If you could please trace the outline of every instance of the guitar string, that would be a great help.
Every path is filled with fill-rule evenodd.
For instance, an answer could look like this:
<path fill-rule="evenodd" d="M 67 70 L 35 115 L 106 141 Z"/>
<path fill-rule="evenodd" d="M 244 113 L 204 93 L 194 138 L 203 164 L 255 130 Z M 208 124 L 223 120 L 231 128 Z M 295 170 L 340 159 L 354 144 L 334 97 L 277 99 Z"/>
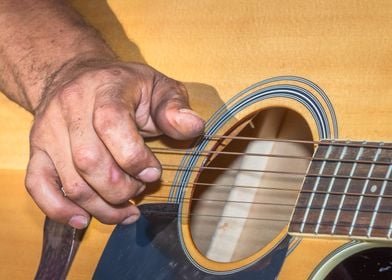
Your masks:
<path fill-rule="evenodd" d="M 273 190 L 284 191 L 299 192 L 299 188 L 291 186 L 283 188 L 283 187 L 255 186 L 241 185 L 223 184 L 213 183 L 199 182 L 195 182 L 193 183 L 187 184 L 187 187 L 192 186 L 208 187 L 227 188 L 234 188 L 255 189 L 260 189 Z M 161 186 L 165 188 L 181 188 L 182 186 L 177 184 L 176 186 L 173 181 L 161 181 L 160 187 Z"/>
<path fill-rule="evenodd" d="M 186 150 L 168 148 L 150 147 L 154 153 L 168 153 L 182 155 L 201 155 L 205 156 L 214 155 L 240 155 L 270 157 L 292 159 L 301 159 L 317 161 L 343 162 L 348 163 L 371 164 L 387 165 L 392 164 L 387 162 L 374 162 L 370 160 L 358 160 L 325 158 L 315 158 L 290 155 L 252 153 L 246 153 L 222 151 L 206 150 L 200 152 L 188 149 Z M 220 140 L 224 139 L 235 140 L 260 141 L 267 141 L 293 143 L 327 145 L 356 147 L 379 148 L 388 150 L 392 147 L 370 144 L 331 142 L 295 140 L 277 139 L 266 139 L 251 137 L 225 136 L 211 136 L 205 135 L 202 137 L 212 140 Z M 296 172 L 287 172 L 267 170 L 237 169 L 233 168 L 198 166 L 191 168 L 180 168 L 179 166 L 166 164 L 161 166 L 164 170 L 187 171 L 195 172 L 206 170 L 235 171 L 258 172 L 300 176 L 305 176 L 306 174 L 302 173 Z M 187 200 L 190 202 L 195 201 L 229 203 L 247 203 L 283 207 L 294 207 L 294 204 L 238 201 L 231 200 L 188 198 L 183 198 L 183 201 Z M 272 219 L 256 217 L 247 217 L 216 215 L 195 213 L 191 213 L 186 216 L 199 216 L 221 218 L 231 218 L 238 219 L 257 220 L 288 223 L 290 221 L 286 219 Z M 390 179 L 375 177 L 374 178 L 359 176 L 338 176 L 328 175 L 323 177 L 361 179 L 365 179 L 380 180 L 385 181 Z M 163 196 L 155 196 L 148 196 L 145 201 L 165 201 L 167 198 Z M 193 186 L 204 184 L 204 186 L 218 186 L 217 184 L 199 183 L 194 183 Z M 355 211 L 358 209 L 343 208 L 342 211 Z M 324 207 L 325 210 L 337 210 L 337 208 L 332 207 Z M 379 195 L 373 194 L 365 194 L 365 196 L 374 197 L 379 197 Z M 359 212 L 368 212 L 373 213 L 373 210 L 363 209 Z M 389 227 L 374 226 L 373 228 L 385 229 L 389 229 Z M 392 212 L 380 210 L 378 213 L 390 214 Z M 346 193 L 346 195 L 358 196 L 362 194 L 350 193 Z M 370 227 L 363 224 L 355 227 L 363 227 L 367 229 Z M 179 217 L 178 212 L 166 212 L 168 214 L 174 214 Z M 331 223 L 319 223 L 319 225 L 325 224 L 329 226 L 334 225 Z M 320 176 L 317 174 L 307 174 L 306 176 Z M 335 227 L 348 227 L 345 225 L 339 224 Z M 236 186 L 234 187 L 253 188 L 249 186 Z M 307 208 L 302 206 L 297 206 L 296 209 Z M 323 207 L 312 207 L 312 209 L 320 209 Z M 277 190 L 280 188 L 267 188 L 273 190 Z M 318 190 L 316 193 L 327 193 Z M 341 194 L 343 193 L 335 192 L 331 194 Z M 302 193 L 311 191 L 301 190 Z M 171 185 L 166 187 L 180 187 Z M 307 225 L 312 225 L 312 223 L 307 222 Z M 295 221 L 291 221 L 291 224 L 295 224 Z M 222 186 L 231 187 L 226 185 L 220 185 Z M 171 182 L 165 182 L 167 185 Z M 280 189 L 285 191 L 288 189 Z M 295 190 L 287 190 L 290 191 L 297 191 Z M 160 212 L 162 215 L 164 212 Z"/>
<path fill-rule="evenodd" d="M 388 181 L 388 182 L 392 181 L 391 178 L 378 177 L 366 176 L 354 176 L 340 175 L 322 174 L 318 174 L 298 172 L 285 171 L 271 170 L 247 169 L 239 168 L 219 167 L 205 166 L 197 166 L 190 168 L 185 167 L 181 167 L 177 165 L 166 164 L 162 164 L 162 169 L 165 170 L 179 171 L 190 172 L 198 172 L 207 170 L 208 171 L 222 171 L 243 172 L 266 173 L 281 175 L 300 176 L 312 177 L 329 178 L 344 179 L 363 180 L 384 181 Z"/>
<path fill-rule="evenodd" d="M 392 195 L 380 195 L 371 193 L 367 193 L 363 194 L 360 192 L 356 193 L 352 192 L 343 192 L 331 191 L 331 192 L 319 190 L 314 191 L 312 190 L 297 189 L 290 187 L 289 188 L 269 187 L 264 186 L 262 187 L 253 186 L 239 185 L 230 185 L 211 183 L 205 183 L 198 182 L 192 183 L 187 185 L 187 187 L 192 186 L 195 188 L 199 186 L 202 187 L 226 188 L 237 188 L 266 190 L 283 191 L 287 191 L 299 193 L 309 193 L 322 194 L 339 195 L 356 196 L 360 196 L 374 198 L 392 198 Z M 163 181 L 159 187 L 166 188 L 182 188 L 182 185 L 174 185 L 175 182 Z M 150 197 L 154 197 L 154 195 L 150 195 L 146 195 Z"/>
<path fill-rule="evenodd" d="M 199 198 L 184 198 L 180 201 L 191 202 L 195 201 L 204 202 L 232 203 L 243 204 L 247 204 L 265 206 L 289 207 L 294 208 L 295 204 L 283 203 L 278 203 L 255 201 L 251 202 L 247 201 L 235 200 L 213 199 Z M 339 209 L 343 211 L 352 212 L 356 212 L 357 209 L 350 208 L 328 207 L 315 206 L 310 208 L 313 210 L 320 210 L 322 209 L 334 211 Z M 144 201 L 149 202 L 153 201 L 156 202 L 162 202 L 167 201 L 165 196 L 150 196 Z M 357 211 L 366 213 L 368 212 L 373 214 L 374 210 L 368 209 L 361 209 Z M 381 210 L 377 213 L 392 214 L 392 210 Z M 306 209 L 309 207 L 304 206 L 300 206 L 296 205 L 295 209 Z"/>
<path fill-rule="evenodd" d="M 233 203 L 248 203 L 254 205 L 265 205 L 283 207 L 290 207 L 294 208 L 295 204 L 281 203 L 255 202 L 227 200 L 215 199 L 211 199 L 187 198 L 183 198 L 182 201 L 186 201 L 190 202 L 195 201 L 210 202 Z M 145 202 L 167 202 L 167 197 L 154 195 L 148 195 L 145 200 Z M 353 212 L 357 211 L 357 209 L 333 207 L 316 207 L 314 206 L 310 209 L 315 210 L 323 209 L 335 211 L 339 209 L 343 211 L 349 212 Z M 370 197 L 380 197 L 382 196 L 375 194 L 368 194 L 346 193 L 346 195 Z M 232 187 L 234 185 L 222 185 L 205 183 L 200 183 L 207 186 L 211 186 Z M 373 210 L 366 209 L 362 209 L 358 212 L 369 213 L 373 213 Z M 266 188 L 268 189 L 277 190 L 282 190 L 297 191 L 292 189 L 274 188 Z M 392 211 L 385 210 L 379 210 L 378 213 L 391 214 Z M 278 222 L 279 221 L 289 222 L 289 220 L 269 219 L 269 220 Z M 308 208 L 303 206 L 298 206 L 294 209 L 303 209 Z M 301 193 L 309 193 L 314 192 L 307 190 L 302 190 Z M 264 220 L 261 218 L 251 217 L 248 219 L 255 220 L 255 219 Z M 206 215 L 208 216 L 221 217 L 225 216 L 219 215 Z M 162 187 L 180 187 L 176 186 L 165 185 Z M 324 191 L 317 191 L 314 193 L 328 193 Z M 190 216 L 199 216 L 200 214 L 192 214 L 191 212 Z M 392 198 L 392 196 L 388 195 L 382 197 L 387 198 Z M 332 194 L 344 194 L 339 192 L 332 192 Z M 194 183 L 191 185 L 197 186 L 199 183 Z M 250 186 L 234 186 L 235 187 L 248 187 Z M 243 219 L 247 217 L 236 217 Z M 167 185 L 171 182 L 166 182 Z M 252 188 L 258 188 L 256 187 L 250 187 Z M 201 214 L 203 216 L 207 214 Z M 166 214 L 171 214 L 170 212 Z"/>
<path fill-rule="evenodd" d="M 358 147 L 375 148 L 385 149 L 390 150 L 392 147 L 391 143 L 383 142 L 369 142 L 361 141 L 363 142 L 355 141 L 350 141 L 329 139 L 321 140 L 308 140 L 290 139 L 272 138 L 252 137 L 246 136 L 216 135 L 212 135 L 204 134 L 196 138 L 196 139 L 200 140 L 204 138 L 204 139 L 215 140 L 213 141 L 230 140 L 257 141 L 280 142 L 286 143 L 309 144 L 317 145 L 336 146 Z"/>
<path fill-rule="evenodd" d="M 347 163 L 368 164 L 385 165 L 389 165 L 392 163 L 390 162 L 383 161 L 365 160 L 345 159 L 331 158 L 299 156 L 294 155 L 274 154 L 257 153 L 241 152 L 226 151 L 206 150 L 198 152 L 191 150 L 187 150 L 176 148 L 151 147 L 150 150 L 156 154 L 173 154 L 185 156 L 198 156 L 221 155 L 226 155 L 239 156 L 243 155 L 248 156 L 269 157 L 274 158 L 300 159 L 317 161 L 338 162 Z"/>
<path fill-rule="evenodd" d="M 330 145 L 336 146 L 363 147 L 376 148 L 380 148 L 380 145 L 391 144 L 384 142 L 368 142 L 362 141 L 362 143 L 359 141 L 350 141 L 330 139 L 320 140 L 305 140 L 276 138 L 272 138 L 252 137 L 248 136 L 216 135 L 212 135 L 204 134 L 198 138 L 206 138 L 212 140 L 218 140 L 227 139 L 231 140 L 264 141 L 280 142 L 299 143 L 307 144 Z M 382 148 L 388 149 L 392 149 L 392 146 L 382 146 Z"/>
<path fill-rule="evenodd" d="M 246 153 L 208 150 L 197 152 L 188 149 L 186 150 L 167 148 L 151 147 L 151 150 L 156 153 L 173 153 L 181 155 L 202 155 L 206 156 L 215 154 L 216 155 L 239 155 L 258 156 L 297 159 L 301 159 L 317 161 L 318 160 L 335 162 L 336 161 L 349 163 L 372 164 L 388 165 L 391 163 L 385 162 L 375 162 L 368 160 L 332 159 L 330 158 L 325 159 L 319 158 L 304 157 L 292 155 L 267 154 L 255 153 Z M 235 140 L 260 141 L 267 141 L 293 143 L 327 145 L 357 147 L 378 148 L 390 150 L 392 147 L 376 145 L 369 144 L 332 142 L 313 141 L 278 139 L 267 139 L 252 137 L 224 136 L 211 136 L 205 135 L 202 137 L 214 140 L 220 140 L 224 139 Z M 162 166 L 164 170 L 189 171 L 193 172 L 197 171 L 208 170 L 233 171 L 259 172 L 300 176 L 305 176 L 306 174 L 302 173 L 296 172 L 288 172 L 269 170 L 236 169 L 234 168 L 198 166 L 191 168 L 180 168 L 179 166 L 166 164 Z M 203 199 L 193 198 L 187 200 L 192 201 L 196 200 L 205 202 L 244 203 L 261 204 L 265 205 L 280 206 L 295 207 L 291 204 L 284 204 L 238 201 L 231 201 L 215 199 Z M 355 179 L 390 180 L 383 178 L 375 177 L 373 178 L 361 176 L 340 176 L 326 175 L 320 177 L 328 177 L 349 179 L 347 178 Z M 149 196 L 149 199 L 163 200 L 167 197 Z M 207 216 L 224 217 L 221 215 L 191 214 L 190 215 Z M 239 217 L 231 216 L 231 218 L 261 219 L 262 218 L 250 217 Z M 356 209 L 340 208 L 344 211 L 356 211 Z M 378 195 L 372 194 L 368 194 L 365 196 L 374 197 L 378 197 Z M 319 174 L 307 174 L 306 176 L 319 176 Z M 368 210 L 360 210 L 360 212 L 373 212 L 372 210 Z M 326 207 L 325 210 L 337 210 L 334 208 Z M 361 194 L 350 193 L 345 195 L 352 195 L 357 196 Z M 379 211 L 379 213 L 391 213 L 390 211 Z M 275 222 L 279 219 L 267 219 Z M 321 207 L 313 207 L 313 209 L 321 209 Z M 289 222 L 289 220 L 280 220 L 283 222 Z M 297 207 L 297 209 L 303 208 L 305 207 Z M 250 186 L 241 186 L 245 188 Z M 341 194 L 336 192 L 332 194 Z M 319 191 L 316 193 L 324 193 Z M 194 185 L 198 185 L 196 182 Z"/>
<path fill-rule="evenodd" d="M 143 214 L 154 214 L 158 215 L 167 214 L 172 215 L 178 218 L 198 217 L 215 218 L 243 219 L 248 220 L 260 221 L 277 222 L 287 223 L 294 224 L 300 224 L 303 222 L 296 221 L 292 221 L 285 219 L 276 219 L 256 217 L 246 217 L 226 215 L 202 214 L 198 213 L 198 214 L 191 213 L 187 214 L 180 214 L 176 211 L 159 211 L 159 212 L 151 210 L 142 210 Z M 333 226 L 333 223 L 327 222 L 315 223 L 311 222 L 307 222 L 306 225 L 313 226 L 318 224 L 322 226 Z M 377 226 L 370 227 L 373 229 L 388 230 L 391 228 L 389 227 L 375 225 Z M 369 226 L 365 224 L 356 224 L 355 228 L 360 228 L 369 229 Z M 349 223 L 345 224 L 341 222 L 335 226 L 340 227 L 348 228 L 350 227 Z"/>

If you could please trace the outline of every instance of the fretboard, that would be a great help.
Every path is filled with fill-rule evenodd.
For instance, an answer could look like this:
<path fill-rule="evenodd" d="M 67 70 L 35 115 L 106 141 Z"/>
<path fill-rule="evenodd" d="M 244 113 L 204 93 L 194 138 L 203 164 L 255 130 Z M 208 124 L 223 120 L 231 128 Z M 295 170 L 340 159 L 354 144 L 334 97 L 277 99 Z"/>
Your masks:
<path fill-rule="evenodd" d="M 296 204 L 289 227 L 289 233 L 296 235 L 328 236 L 347 237 L 365 239 L 391 239 L 392 233 L 392 143 L 334 141 L 326 140 L 319 144 L 310 165 Z"/>

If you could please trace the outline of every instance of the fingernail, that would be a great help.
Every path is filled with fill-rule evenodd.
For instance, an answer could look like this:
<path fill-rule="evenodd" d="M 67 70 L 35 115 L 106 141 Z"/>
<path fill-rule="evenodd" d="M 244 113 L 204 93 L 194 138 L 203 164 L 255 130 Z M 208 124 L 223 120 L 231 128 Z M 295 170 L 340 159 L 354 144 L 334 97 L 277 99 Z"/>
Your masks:
<path fill-rule="evenodd" d="M 134 223 L 135 222 L 139 219 L 140 215 L 139 214 L 136 214 L 132 215 L 126 218 L 126 219 L 121 222 L 121 224 L 125 225 Z"/>
<path fill-rule="evenodd" d="M 194 111 L 190 109 L 186 108 L 182 108 L 178 110 L 180 111 L 179 112 L 192 115 L 202 120 L 202 118 Z"/>
<path fill-rule="evenodd" d="M 204 129 L 205 121 L 195 112 L 191 110 L 186 108 L 179 109 L 180 114 L 176 114 L 176 121 L 178 125 L 178 130 L 182 133 L 186 140 L 187 137 L 188 138 L 195 137 L 201 134 Z"/>
<path fill-rule="evenodd" d="M 161 173 L 159 169 L 154 167 L 149 167 L 140 172 L 137 178 L 144 182 L 153 182 L 159 179 Z"/>
<path fill-rule="evenodd" d="M 73 227 L 79 229 L 83 229 L 87 227 L 88 223 L 89 220 L 84 216 L 79 215 L 75 215 L 69 220 L 68 224 Z"/>

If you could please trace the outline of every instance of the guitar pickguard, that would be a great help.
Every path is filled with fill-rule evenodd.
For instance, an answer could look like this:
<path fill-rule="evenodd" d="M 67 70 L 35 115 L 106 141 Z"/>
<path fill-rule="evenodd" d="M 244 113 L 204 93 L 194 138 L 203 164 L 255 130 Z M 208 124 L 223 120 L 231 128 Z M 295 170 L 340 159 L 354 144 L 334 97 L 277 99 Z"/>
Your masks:
<path fill-rule="evenodd" d="M 286 255 L 290 237 L 288 235 L 275 249 L 252 265 L 247 267 L 240 271 L 220 273 L 208 272 L 203 271 L 194 266 L 188 259 L 184 253 L 179 241 L 177 216 L 178 204 L 148 204 L 140 206 L 142 214 L 137 223 L 130 225 L 118 225 L 112 234 L 108 242 L 95 272 L 93 279 L 194 279 L 227 279 L 231 280 L 238 279 L 244 280 L 249 279 L 275 279 L 279 272 L 281 266 Z"/>

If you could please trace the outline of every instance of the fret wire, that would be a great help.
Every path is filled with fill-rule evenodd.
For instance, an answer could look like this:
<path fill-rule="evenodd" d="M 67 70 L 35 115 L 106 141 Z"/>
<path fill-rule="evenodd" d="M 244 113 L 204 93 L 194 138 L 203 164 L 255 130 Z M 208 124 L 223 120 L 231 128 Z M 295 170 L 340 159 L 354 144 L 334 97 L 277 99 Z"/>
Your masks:
<path fill-rule="evenodd" d="M 317 234 L 319 230 L 321 221 L 323 217 L 324 213 L 324 208 L 326 207 L 329 197 L 329 192 L 330 192 L 335 181 L 335 178 L 332 178 L 330 181 L 328 186 L 327 193 L 323 202 L 322 208 L 320 211 L 315 230 L 316 235 Z M 337 173 L 340 168 L 341 162 L 339 161 L 335 167 L 333 175 L 337 175 Z M 347 146 L 344 146 L 340 154 L 340 157 L 338 158 L 342 159 L 344 156 L 347 150 Z"/>
<path fill-rule="evenodd" d="M 313 188 L 313 192 L 311 194 L 309 198 L 309 201 L 306 208 L 302 222 L 300 226 L 300 232 L 302 233 L 304 229 L 308 216 L 310 211 L 310 207 L 313 202 L 314 196 L 315 196 L 314 191 L 316 191 L 320 180 L 320 177 L 317 177 Z M 322 173 L 325 167 L 326 163 L 327 162 L 323 161 L 318 173 Z M 327 152 L 326 153 L 326 157 L 330 157 L 329 156 L 332 150 L 332 146 L 328 146 Z M 316 153 L 318 150 L 317 148 Z"/>
<path fill-rule="evenodd" d="M 372 226 L 374 225 L 379 209 L 387 184 L 387 181 L 384 181 L 381 188 L 380 194 L 377 200 L 371 220 L 369 228 L 367 234 L 368 237 L 370 237 L 372 230 Z M 391 165 L 388 170 L 386 174 L 385 178 L 387 178 L 390 176 L 392 169 L 392 165 Z"/>
<path fill-rule="evenodd" d="M 345 188 L 343 192 L 344 193 L 342 197 L 341 198 L 338 208 L 337 214 L 336 214 L 335 218 L 331 232 L 332 234 L 335 232 L 337 224 L 338 224 L 338 220 L 340 217 L 341 211 L 346 197 L 346 193 L 348 192 L 349 187 L 351 183 L 351 178 L 353 175 L 357 166 L 357 163 L 354 163 L 351 169 L 349 177 L 350 177 L 347 181 L 345 185 Z M 362 156 L 364 148 L 362 146 L 358 151 L 356 157 L 356 159 L 358 159 Z"/>
<path fill-rule="evenodd" d="M 191 150 L 187 150 L 176 148 L 151 147 L 150 147 L 151 150 L 156 154 L 173 154 L 191 156 L 198 155 L 207 156 L 211 154 L 222 155 L 239 155 L 237 156 L 244 155 L 248 156 L 271 157 L 278 158 L 299 159 L 303 159 L 315 161 L 324 161 L 331 162 L 340 161 L 344 163 L 354 163 L 356 162 L 362 164 L 370 164 L 374 163 L 378 165 L 388 165 L 392 163 L 390 162 L 379 161 L 375 162 L 371 160 L 356 160 L 348 159 L 324 158 L 300 156 L 280 154 L 276 154 L 256 153 L 227 151 L 207 150 L 202 151 L 198 152 Z"/>
<path fill-rule="evenodd" d="M 359 198 L 358 204 L 357 205 L 357 209 L 358 211 L 355 212 L 354 215 L 351 226 L 349 231 L 349 235 L 351 236 L 354 229 L 355 225 L 359 212 L 359 207 L 360 209 L 363 199 L 363 194 L 365 194 L 367 187 L 369 183 L 369 180 L 366 180 L 363 187 L 362 194 Z M 368 177 L 370 177 L 373 172 L 375 164 L 372 164 L 369 170 L 367 178 Z M 377 160 L 378 157 L 381 152 L 381 149 L 379 148 L 376 153 L 374 157 L 374 160 Z"/>

